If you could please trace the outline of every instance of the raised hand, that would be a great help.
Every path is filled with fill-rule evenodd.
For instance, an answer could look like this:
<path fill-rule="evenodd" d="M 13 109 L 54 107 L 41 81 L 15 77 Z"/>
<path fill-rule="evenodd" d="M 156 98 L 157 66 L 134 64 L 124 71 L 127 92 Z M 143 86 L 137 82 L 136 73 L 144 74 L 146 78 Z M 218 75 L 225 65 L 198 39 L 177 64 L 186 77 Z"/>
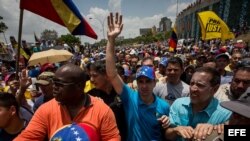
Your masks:
<path fill-rule="evenodd" d="M 114 40 L 121 32 L 123 28 L 122 19 L 122 15 L 120 15 L 117 13 L 116 12 L 114 19 L 113 17 L 113 13 L 109 13 L 111 14 L 109 15 L 107 20 L 108 22 L 108 39 L 110 39 Z"/>
<path fill-rule="evenodd" d="M 21 73 L 20 84 L 20 86 L 21 88 L 26 90 L 32 83 L 32 82 L 31 78 L 28 77 L 26 73 L 26 71 L 24 68 Z"/>

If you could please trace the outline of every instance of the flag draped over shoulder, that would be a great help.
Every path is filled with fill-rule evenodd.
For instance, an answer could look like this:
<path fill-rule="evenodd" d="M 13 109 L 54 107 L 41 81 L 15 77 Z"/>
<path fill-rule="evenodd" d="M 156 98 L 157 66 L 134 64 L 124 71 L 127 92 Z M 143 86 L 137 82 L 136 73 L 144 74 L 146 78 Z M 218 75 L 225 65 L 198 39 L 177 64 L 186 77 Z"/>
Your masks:
<path fill-rule="evenodd" d="M 176 50 L 177 44 L 177 40 L 178 40 L 177 38 L 175 26 L 172 31 L 171 37 L 169 41 L 169 51 L 172 52 Z"/>
<path fill-rule="evenodd" d="M 69 31 L 74 35 L 85 35 L 95 39 L 97 39 L 97 35 L 91 27 L 87 22 L 81 15 L 79 11 L 72 1 L 73 0 L 21 0 L 20 5 L 20 9 L 25 9 L 41 16 L 57 23 L 68 28 Z"/>
<path fill-rule="evenodd" d="M 233 33 L 231 32 L 230 31 L 226 23 L 219 17 L 213 12 L 211 11 L 205 11 L 203 12 L 199 12 L 198 15 L 198 19 L 201 27 L 202 37 L 203 40 L 207 40 L 217 38 L 221 38 L 223 40 L 235 38 Z"/>

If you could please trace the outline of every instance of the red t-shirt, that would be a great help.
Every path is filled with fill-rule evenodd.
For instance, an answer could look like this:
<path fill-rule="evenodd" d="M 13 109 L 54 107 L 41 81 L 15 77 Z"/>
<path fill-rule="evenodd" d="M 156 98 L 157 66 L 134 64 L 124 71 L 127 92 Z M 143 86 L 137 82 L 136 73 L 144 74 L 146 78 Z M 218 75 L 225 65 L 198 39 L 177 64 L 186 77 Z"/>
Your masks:
<path fill-rule="evenodd" d="M 97 98 L 90 96 L 91 102 L 90 106 L 82 108 L 73 120 L 71 120 L 70 116 L 66 107 L 61 105 L 54 99 L 40 106 L 40 107 L 35 113 L 29 124 L 26 128 L 14 141 L 24 141 L 33 140 L 31 141 L 38 140 L 51 139 L 56 132 L 67 125 L 74 123 L 79 124 L 86 124 L 94 130 L 95 130 L 101 140 L 106 141 L 113 141 L 120 140 L 120 137 L 115 118 L 113 113 L 111 109 L 101 100 Z"/>

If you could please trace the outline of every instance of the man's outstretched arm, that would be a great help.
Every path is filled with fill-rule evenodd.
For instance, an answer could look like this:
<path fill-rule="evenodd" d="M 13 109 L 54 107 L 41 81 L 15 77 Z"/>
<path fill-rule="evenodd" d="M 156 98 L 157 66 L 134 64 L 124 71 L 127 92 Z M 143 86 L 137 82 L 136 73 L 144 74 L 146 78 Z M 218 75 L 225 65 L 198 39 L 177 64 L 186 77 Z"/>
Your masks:
<path fill-rule="evenodd" d="M 108 40 L 106 50 L 106 71 L 107 75 L 113 86 L 117 94 L 121 94 L 124 83 L 121 78 L 118 74 L 116 70 L 115 61 L 115 43 L 115 39 L 121 32 L 123 27 L 122 20 L 122 15 L 119 15 L 117 12 L 114 18 L 112 13 L 110 13 L 110 15 L 108 17 L 108 31 L 107 36 L 108 34 Z"/>

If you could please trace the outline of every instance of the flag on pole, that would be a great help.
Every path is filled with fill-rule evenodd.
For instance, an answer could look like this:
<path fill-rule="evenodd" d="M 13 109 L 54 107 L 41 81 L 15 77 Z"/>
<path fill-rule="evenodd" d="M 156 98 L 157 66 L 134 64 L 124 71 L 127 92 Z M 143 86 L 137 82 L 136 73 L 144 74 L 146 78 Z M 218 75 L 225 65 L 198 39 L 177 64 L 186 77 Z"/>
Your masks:
<path fill-rule="evenodd" d="M 21 55 L 27 60 L 29 60 L 30 56 L 27 54 L 23 48 L 20 48 L 20 55 Z M 18 44 L 16 43 L 14 44 L 12 44 L 12 45 L 15 50 L 18 50 Z M 16 51 L 16 52 L 17 52 L 18 51 Z"/>
<path fill-rule="evenodd" d="M 34 31 L 34 37 L 36 44 L 37 42 L 40 43 L 40 40 L 36 35 Z"/>
<path fill-rule="evenodd" d="M 176 50 L 177 44 L 177 40 L 178 40 L 176 32 L 175 25 L 172 31 L 171 37 L 169 41 L 169 50 L 170 52 L 174 52 Z"/>
<path fill-rule="evenodd" d="M 97 39 L 97 35 L 91 27 L 87 22 L 81 15 L 79 11 L 75 5 L 72 1 L 73 0 L 21 0 L 20 5 L 20 9 L 25 9 L 41 16 L 59 24 L 68 28 L 69 31 L 74 35 L 85 35 L 95 39 Z"/>
<path fill-rule="evenodd" d="M 230 30 L 225 22 L 212 11 L 205 11 L 203 12 L 199 12 L 198 15 L 198 19 L 201 27 L 202 37 L 203 40 L 215 39 L 216 38 L 221 38 L 222 40 L 231 39 L 235 38 L 234 35 Z"/>

